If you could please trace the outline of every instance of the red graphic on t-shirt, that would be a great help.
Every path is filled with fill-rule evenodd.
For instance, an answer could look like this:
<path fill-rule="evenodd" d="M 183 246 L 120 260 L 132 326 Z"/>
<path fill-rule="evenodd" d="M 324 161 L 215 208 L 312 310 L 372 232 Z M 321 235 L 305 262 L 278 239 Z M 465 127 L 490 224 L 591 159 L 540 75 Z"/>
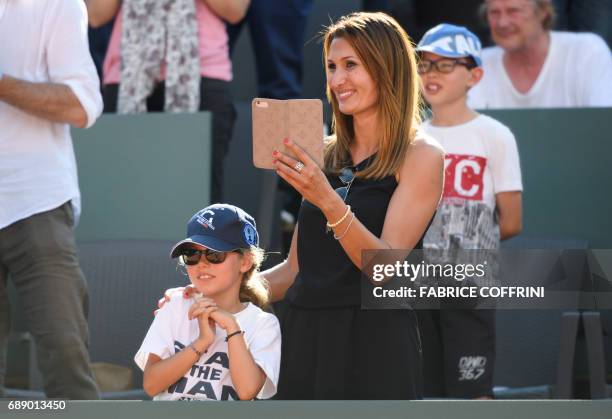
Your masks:
<path fill-rule="evenodd" d="M 445 173 L 444 198 L 460 198 L 470 200 L 482 200 L 483 194 L 483 185 L 484 173 L 487 159 L 483 157 L 478 156 L 451 154 L 447 154 L 445 158 Z"/>

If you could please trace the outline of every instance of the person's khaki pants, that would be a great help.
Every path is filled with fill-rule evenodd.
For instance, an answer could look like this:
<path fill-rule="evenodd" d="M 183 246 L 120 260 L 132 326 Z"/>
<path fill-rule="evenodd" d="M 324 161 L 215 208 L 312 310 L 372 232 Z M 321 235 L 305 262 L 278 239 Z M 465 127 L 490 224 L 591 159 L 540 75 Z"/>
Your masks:
<path fill-rule="evenodd" d="M 88 299 L 86 282 L 78 263 L 73 227 L 73 214 L 70 201 L 53 210 L 37 214 L 0 229 L 0 398 L 4 392 L 4 378 L 6 371 L 6 353 L 10 321 L 7 282 L 10 277 L 23 303 L 26 322 L 36 344 L 38 364 L 42 372 L 45 394 L 50 398 L 85 399 L 99 399 L 98 391 L 92 375 L 87 347 L 88 329 L 86 316 Z"/>

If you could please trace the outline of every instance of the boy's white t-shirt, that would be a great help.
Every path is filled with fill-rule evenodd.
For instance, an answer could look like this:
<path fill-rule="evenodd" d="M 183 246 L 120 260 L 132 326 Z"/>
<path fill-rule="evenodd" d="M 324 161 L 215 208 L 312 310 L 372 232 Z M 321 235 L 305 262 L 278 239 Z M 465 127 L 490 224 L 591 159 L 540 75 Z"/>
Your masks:
<path fill-rule="evenodd" d="M 541 71 L 535 83 L 529 91 L 523 94 L 516 90 L 509 77 L 503 64 L 504 50 L 498 46 L 483 49 L 482 55 L 484 74 L 482 80 L 468 92 L 468 105 L 473 109 L 526 108 L 602 107 L 612 107 L 612 55 L 605 41 L 596 34 L 561 32 L 551 31 L 550 36 L 550 48 Z"/>
<path fill-rule="evenodd" d="M 155 396 L 153 400 L 237 400 L 238 397 L 232 382 L 229 367 L 228 344 L 225 340 L 226 332 L 217 325 L 215 341 L 202 356 L 185 374 L 181 379 L 164 391 Z M 172 295 L 170 300 L 157 314 L 145 337 L 143 342 L 134 359 L 143 371 L 150 353 L 165 359 L 184 349 L 200 335 L 197 319 L 188 320 L 188 309 L 195 302 L 195 298 L 184 299 L 180 290 Z M 279 323 L 275 316 L 262 310 L 254 304 L 248 303 L 246 307 L 234 315 L 244 333 L 246 344 L 256 363 L 262 368 L 267 378 L 257 398 L 262 399 L 270 398 L 276 393 L 280 367 L 281 345 L 281 335 Z"/>
<path fill-rule="evenodd" d="M 430 121 L 424 122 L 422 129 L 440 143 L 445 150 L 445 180 L 443 196 L 431 225 L 424 238 L 423 245 L 425 249 L 449 249 L 453 240 L 461 249 L 496 249 L 499 244 L 499 229 L 495 215 L 496 200 L 495 195 L 501 192 L 522 190 L 522 184 L 518 151 L 515 139 L 512 133 L 505 125 L 486 115 L 480 115 L 466 123 L 450 127 L 433 126 Z"/>

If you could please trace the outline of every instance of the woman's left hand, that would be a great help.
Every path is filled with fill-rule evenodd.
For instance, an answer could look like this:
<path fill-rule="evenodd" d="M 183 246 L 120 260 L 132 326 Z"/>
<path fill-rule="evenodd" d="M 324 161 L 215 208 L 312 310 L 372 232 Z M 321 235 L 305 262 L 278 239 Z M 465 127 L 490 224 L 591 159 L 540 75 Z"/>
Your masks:
<path fill-rule="evenodd" d="M 285 148 L 297 156 L 297 160 L 277 150 L 273 154 L 274 164 L 278 175 L 296 189 L 303 197 L 314 205 L 320 208 L 322 204 L 329 201 L 329 197 L 335 195 L 332 188 L 323 172 L 307 153 L 299 146 L 289 139 L 284 139 Z"/>

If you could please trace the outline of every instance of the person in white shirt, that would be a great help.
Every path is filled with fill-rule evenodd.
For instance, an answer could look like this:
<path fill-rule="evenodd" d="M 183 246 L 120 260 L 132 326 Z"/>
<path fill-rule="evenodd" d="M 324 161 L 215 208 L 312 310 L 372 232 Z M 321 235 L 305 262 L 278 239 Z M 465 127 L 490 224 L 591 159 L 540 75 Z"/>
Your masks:
<path fill-rule="evenodd" d="M 88 331 L 86 318 L 87 286 L 78 263 L 73 229 L 80 211 L 80 199 L 75 158 L 70 135 L 70 125 L 82 128 L 90 127 L 103 110 L 98 77 L 88 49 L 86 9 L 82 1 L 51 0 L 23 1 L 0 0 L 0 323 L 0 398 L 4 391 L 4 376 L 6 372 L 6 349 L 9 327 L 7 281 L 11 280 L 21 297 L 28 327 L 34 338 L 45 391 L 48 397 L 76 399 L 98 399 L 98 391 L 92 376 L 87 348 Z"/>
<path fill-rule="evenodd" d="M 488 263 L 487 275 L 478 285 L 496 280 L 497 262 L 495 251 L 499 248 L 500 241 L 519 234 L 522 227 L 522 185 L 518 151 L 514 136 L 508 128 L 493 118 L 477 113 L 466 104 L 467 95 L 483 76 L 480 40 L 464 27 L 441 23 L 426 33 L 416 49 L 421 59 L 417 68 L 421 78 L 423 95 L 432 109 L 432 118 L 423 123 L 422 129 L 438 141 L 445 149 L 445 180 L 442 198 L 434 218 L 423 239 L 424 258 L 431 263 Z M 494 310 L 476 309 L 465 301 L 442 301 L 439 310 L 418 310 L 423 346 L 424 393 L 426 397 L 488 398 L 493 397 L 493 368 L 495 360 L 495 314 Z"/>
<path fill-rule="evenodd" d="M 264 251 L 258 247 L 258 235 L 254 219 L 240 208 L 227 204 L 215 204 L 198 211 L 187 224 L 187 238 L 177 243 L 170 253 L 173 258 L 178 257 L 180 266 L 184 267 L 191 283 L 186 298 L 179 298 L 185 291 L 181 288 L 172 290 L 167 296 L 168 300 L 158 312 L 135 358 L 136 363 L 144 371 L 143 386 L 145 391 L 156 400 L 243 400 L 271 398 L 276 392 L 280 367 L 281 341 L 280 326 L 277 317 L 260 309 L 268 304 L 268 290 L 265 280 L 258 274 Z"/>
<path fill-rule="evenodd" d="M 497 46 L 483 49 L 482 56 L 484 75 L 480 83 L 470 91 L 468 101 L 469 107 L 478 109 L 517 108 L 612 107 L 612 55 L 608 46 L 600 36 L 592 33 L 575 33 L 551 31 L 554 17 L 554 11 L 551 0 L 485 0 L 482 10 L 490 29 L 493 40 Z"/>

